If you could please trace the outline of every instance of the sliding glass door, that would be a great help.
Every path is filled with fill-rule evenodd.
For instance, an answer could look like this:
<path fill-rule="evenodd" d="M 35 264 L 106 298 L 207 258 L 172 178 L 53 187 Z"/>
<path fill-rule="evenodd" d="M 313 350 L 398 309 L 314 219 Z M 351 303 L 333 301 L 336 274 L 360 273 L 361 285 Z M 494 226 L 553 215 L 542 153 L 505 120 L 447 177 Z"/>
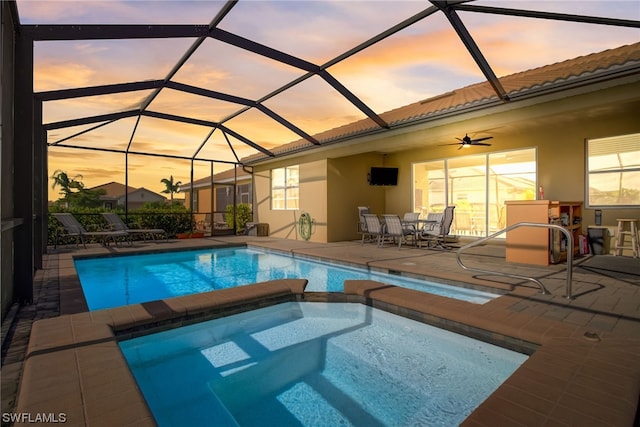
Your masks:
<path fill-rule="evenodd" d="M 474 236 L 485 236 L 506 227 L 505 200 L 535 200 L 537 179 L 536 170 L 536 148 L 530 148 L 521 150 L 464 156 L 454 158 L 413 164 L 413 200 L 414 212 L 420 212 L 423 218 L 430 212 L 442 212 L 445 206 L 456 205 L 451 234 Z"/>
<path fill-rule="evenodd" d="M 423 219 L 429 212 L 442 213 L 446 205 L 446 198 L 445 161 L 421 162 L 413 165 L 414 186 L 413 193 L 414 196 L 413 200 L 414 212 L 420 212 Z"/>
<path fill-rule="evenodd" d="M 455 158 L 448 160 L 448 204 L 455 205 L 454 218 L 451 229 L 451 234 L 462 235 L 477 235 L 484 230 L 484 224 L 486 216 L 486 197 L 487 193 L 486 178 L 486 166 L 487 160 L 486 155 L 473 155 Z"/>
<path fill-rule="evenodd" d="M 490 154 L 488 167 L 489 173 L 488 191 L 489 196 L 488 213 L 488 235 L 506 227 L 506 200 L 535 200 L 537 184 L 536 149 L 529 149 Z"/>

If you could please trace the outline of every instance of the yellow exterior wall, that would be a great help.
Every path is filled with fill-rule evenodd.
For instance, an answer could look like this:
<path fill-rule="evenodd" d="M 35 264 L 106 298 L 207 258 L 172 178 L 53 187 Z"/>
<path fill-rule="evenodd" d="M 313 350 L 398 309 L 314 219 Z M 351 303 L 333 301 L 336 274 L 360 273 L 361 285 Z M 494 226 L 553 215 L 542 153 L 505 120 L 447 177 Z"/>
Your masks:
<path fill-rule="evenodd" d="M 200 188 L 193 191 L 197 192 L 198 202 L 198 207 L 197 212 L 211 212 L 213 204 L 212 203 L 212 195 L 211 188 Z"/>
<path fill-rule="evenodd" d="M 277 163 L 271 164 L 267 167 L 255 167 L 254 172 L 254 221 L 262 223 L 269 223 L 269 236 L 298 240 L 302 240 L 298 230 L 298 223 L 300 216 L 303 212 L 309 213 L 313 221 L 312 233 L 310 241 L 317 242 L 327 242 L 327 159 L 315 160 L 317 161 Z M 270 197 L 271 190 L 270 175 L 270 170 L 276 168 L 286 165 L 299 165 L 299 210 L 271 210 Z"/>
<path fill-rule="evenodd" d="M 413 126 L 367 138 L 359 143 L 353 142 L 308 152 L 302 155 L 255 166 L 255 193 L 258 221 L 270 223 L 271 235 L 299 240 L 296 229 L 297 220 L 301 211 L 308 211 L 317 222 L 311 241 L 325 242 L 357 239 L 357 206 L 370 206 L 373 213 L 388 213 L 401 215 L 412 210 L 412 163 L 466 155 L 537 147 L 538 179 L 547 199 L 566 201 L 584 201 L 586 192 L 585 173 L 585 148 L 587 139 L 640 132 L 640 121 L 636 118 L 640 108 L 639 101 L 624 101 L 624 92 L 640 90 L 640 83 L 584 95 L 566 96 L 547 102 L 513 110 L 507 105 L 491 113 L 473 114 L 453 120 L 442 120 L 443 126 Z M 300 211 L 270 211 L 269 204 L 270 187 L 269 168 L 300 164 Z M 426 145 L 433 134 L 453 139 L 477 131 L 494 136 L 491 147 L 477 146 L 459 151 L 456 146 Z M 367 185 L 366 176 L 370 167 L 383 165 L 399 167 L 398 185 L 394 187 L 374 187 Z M 640 206 L 636 208 L 602 208 L 602 225 L 617 225 L 616 218 L 640 218 Z M 597 118 L 573 112 L 575 105 L 598 106 L 604 97 L 609 102 L 626 102 L 624 112 L 608 113 L 605 105 L 598 109 Z M 595 209 L 583 208 L 583 231 L 594 222 Z M 408 147 L 424 140 L 424 147 L 390 151 L 399 147 Z M 389 151 L 383 159 L 385 148 Z"/>
<path fill-rule="evenodd" d="M 586 177 L 585 173 L 586 157 L 586 140 L 596 138 L 640 132 L 640 122 L 635 111 L 630 111 L 627 116 L 613 115 L 593 120 L 589 117 L 567 117 L 551 125 L 547 124 L 543 127 L 536 127 L 533 120 L 530 129 L 524 132 L 506 133 L 491 140 L 492 147 L 473 147 L 457 151 L 457 146 L 431 147 L 404 151 L 388 155 L 387 163 L 401 165 L 399 173 L 399 186 L 387 189 L 385 211 L 400 214 L 411 208 L 411 163 L 466 155 L 533 147 L 537 147 L 538 179 L 539 185 L 543 186 L 546 199 L 565 201 L 583 201 L 582 223 L 585 234 L 587 225 L 595 224 L 595 209 L 586 208 Z M 602 225 L 617 225 L 616 218 L 640 218 L 640 205 L 636 208 L 602 208 Z M 526 120 L 526 111 L 519 111 L 508 120 Z M 470 121 L 469 129 L 482 128 L 482 124 Z M 538 105 L 535 109 L 544 107 Z"/>
<path fill-rule="evenodd" d="M 194 212 L 194 221 L 198 223 L 205 220 L 205 212 L 211 211 L 211 188 L 197 188 L 193 190 L 196 193 L 198 202 L 197 208 Z M 185 201 L 185 205 L 189 210 L 191 207 L 190 205 L 191 201 L 191 191 L 184 191 Z"/>
<path fill-rule="evenodd" d="M 359 219 L 357 210 L 358 206 L 368 206 L 372 213 L 381 214 L 385 213 L 385 197 L 386 187 L 375 187 L 368 184 L 367 177 L 370 167 L 383 165 L 383 156 L 379 153 L 366 153 L 361 155 L 348 156 L 336 159 L 330 159 L 328 165 L 328 216 L 331 226 L 328 231 L 328 241 L 338 241 L 358 239 L 362 236 L 358 234 L 357 224 Z"/>
<path fill-rule="evenodd" d="M 385 213 L 385 193 L 389 187 L 373 187 L 368 184 L 367 177 L 370 167 L 383 165 L 383 156 L 379 153 L 367 153 L 359 155 L 348 156 L 336 159 L 327 159 L 310 161 L 303 163 L 288 162 L 283 164 L 292 165 L 298 164 L 300 169 L 300 209 L 294 211 L 272 210 L 270 204 L 270 169 L 282 167 L 283 163 L 275 163 L 268 169 L 255 167 L 254 174 L 256 201 L 256 221 L 269 223 L 271 236 L 298 240 L 302 240 L 297 229 L 301 212 L 309 212 L 314 222 L 310 242 L 327 242 L 358 239 L 357 226 L 358 219 L 357 206 L 369 206 L 372 212 L 379 214 Z"/>

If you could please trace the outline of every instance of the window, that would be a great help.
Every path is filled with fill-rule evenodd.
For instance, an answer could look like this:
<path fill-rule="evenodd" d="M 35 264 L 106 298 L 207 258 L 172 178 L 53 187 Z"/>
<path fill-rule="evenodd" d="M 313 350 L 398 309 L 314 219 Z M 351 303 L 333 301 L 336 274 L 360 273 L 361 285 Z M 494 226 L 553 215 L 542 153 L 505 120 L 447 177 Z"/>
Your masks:
<path fill-rule="evenodd" d="M 442 212 L 447 205 L 456 205 L 452 227 L 452 234 L 484 236 L 502 229 L 506 226 L 505 200 L 534 200 L 536 193 L 536 148 L 477 155 L 464 156 L 448 159 L 413 164 L 413 199 L 414 212 L 420 212 L 424 218 L 430 212 Z"/>
<path fill-rule="evenodd" d="M 232 188 L 234 187 L 224 184 L 214 184 L 215 192 L 215 212 L 226 212 L 227 206 L 234 204 Z"/>
<path fill-rule="evenodd" d="M 624 207 L 640 205 L 640 133 L 606 138 L 592 139 L 587 141 L 587 176 L 586 180 L 587 194 L 587 203 L 589 207 Z"/>
<path fill-rule="evenodd" d="M 298 209 L 299 203 L 299 165 L 275 169 L 271 170 L 271 191 L 272 209 L 277 210 L 291 210 Z"/>
<path fill-rule="evenodd" d="M 238 186 L 238 195 L 239 203 L 251 204 L 251 184 L 244 184 Z"/>
<path fill-rule="evenodd" d="M 192 212 L 199 212 L 198 203 L 198 190 L 194 190 L 193 192 L 192 203 Z"/>

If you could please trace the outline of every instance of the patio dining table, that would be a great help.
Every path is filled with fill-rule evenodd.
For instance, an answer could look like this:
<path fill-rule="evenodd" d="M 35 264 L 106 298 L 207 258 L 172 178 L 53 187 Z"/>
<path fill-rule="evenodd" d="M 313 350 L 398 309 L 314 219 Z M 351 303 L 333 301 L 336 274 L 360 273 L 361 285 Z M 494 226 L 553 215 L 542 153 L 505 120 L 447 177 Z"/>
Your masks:
<path fill-rule="evenodd" d="M 403 227 L 412 227 L 414 232 L 413 235 L 413 245 L 415 245 L 419 238 L 419 236 L 424 227 L 430 224 L 438 224 L 439 221 L 424 219 L 418 219 L 411 221 L 402 221 Z"/>

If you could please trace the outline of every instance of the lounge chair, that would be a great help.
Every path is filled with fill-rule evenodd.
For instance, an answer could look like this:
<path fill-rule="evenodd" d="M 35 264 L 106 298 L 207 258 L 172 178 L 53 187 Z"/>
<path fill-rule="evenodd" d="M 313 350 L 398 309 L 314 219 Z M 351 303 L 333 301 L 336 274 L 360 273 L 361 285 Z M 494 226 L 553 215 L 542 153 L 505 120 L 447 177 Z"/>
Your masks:
<path fill-rule="evenodd" d="M 211 231 L 212 225 L 212 217 L 211 213 L 206 213 L 208 214 L 205 214 L 204 218 L 196 222 L 196 227 L 198 230 L 202 230 L 206 232 Z"/>
<path fill-rule="evenodd" d="M 119 231 L 128 233 L 130 235 L 141 235 L 143 239 L 146 243 L 146 238 L 149 237 L 153 240 L 156 240 L 156 236 L 159 235 L 164 236 L 164 240 L 168 240 L 168 233 L 163 229 L 153 229 L 129 227 L 121 218 L 118 214 L 114 213 L 102 213 L 103 216 L 108 223 L 113 231 Z"/>
<path fill-rule="evenodd" d="M 439 222 L 430 222 L 429 214 L 425 225 L 418 235 L 419 247 L 422 247 L 422 242 L 423 240 L 427 242 L 427 247 L 430 247 L 432 242 L 436 248 L 448 249 L 446 242 L 447 237 L 449 234 L 454 217 L 454 212 L 455 206 L 450 206 L 445 208 L 444 213 L 435 215 L 441 215 L 441 218 Z M 435 218 L 434 214 L 431 218 Z"/>
<path fill-rule="evenodd" d="M 368 235 L 371 239 L 375 238 L 378 245 L 380 245 L 382 237 L 384 230 L 382 224 L 379 219 L 377 215 L 373 214 L 362 214 L 363 218 L 365 222 L 366 230 L 362 230 L 362 244 L 364 244 L 365 238 Z"/>
<path fill-rule="evenodd" d="M 92 237 L 100 239 L 102 244 L 106 246 L 108 241 L 111 240 L 117 245 L 117 238 L 122 237 L 127 238 L 131 244 L 131 241 L 129 235 L 126 231 L 117 230 L 107 231 L 87 231 L 71 213 L 53 213 L 52 215 L 62 224 L 64 231 L 63 236 L 76 236 L 76 245 L 78 245 L 81 241 L 85 249 L 86 247 L 85 237 Z M 58 239 L 61 235 L 60 233 L 56 233 L 56 237 L 54 247 L 57 247 Z"/>
<path fill-rule="evenodd" d="M 384 229 L 381 240 L 383 245 L 385 238 L 391 238 L 398 241 L 398 246 L 399 250 L 407 235 L 415 236 L 415 229 L 411 228 L 406 228 L 403 224 L 398 215 L 392 215 L 387 214 L 383 215 L 384 225 Z"/>

